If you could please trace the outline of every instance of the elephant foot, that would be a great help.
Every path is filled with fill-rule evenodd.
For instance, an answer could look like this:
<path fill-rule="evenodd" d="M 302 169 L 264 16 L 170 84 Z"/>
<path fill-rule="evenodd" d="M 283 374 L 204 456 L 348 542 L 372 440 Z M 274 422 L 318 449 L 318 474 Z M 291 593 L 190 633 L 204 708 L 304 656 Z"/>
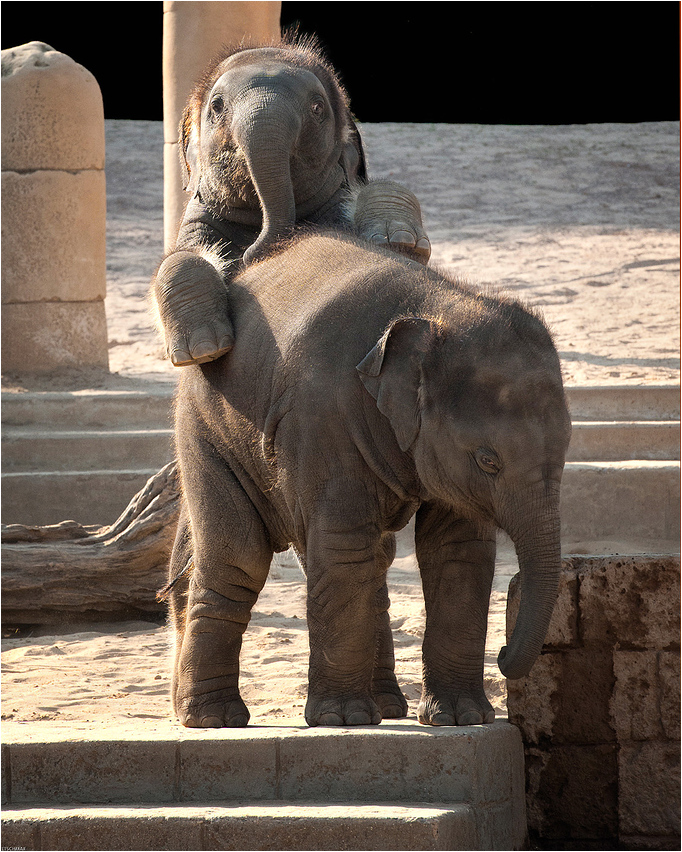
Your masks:
<path fill-rule="evenodd" d="M 391 676 L 374 681 L 372 689 L 372 698 L 380 709 L 383 719 L 388 719 L 403 718 L 407 716 L 408 710 L 407 701 L 400 688 L 392 672 Z"/>
<path fill-rule="evenodd" d="M 376 180 L 364 185 L 358 192 L 355 200 L 354 223 L 357 233 L 369 240 L 378 244 L 383 245 L 424 265 L 428 263 L 431 252 L 431 244 L 422 223 L 420 205 L 413 193 L 398 183 L 388 180 Z"/>
<path fill-rule="evenodd" d="M 230 351 L 234 344 L 234 337 L 230 323 L 216 320 L 191 332 L 177 332 L 169 337 L 167 348 L 168 354 L 173 365 L 179 367 L 205 363 L 215 360 Z"/>
<path fill-rule="evenodd" d="M 249 722 L 250 714 L 245 704 L 239 695 L 230 690 L 228 695 L 219 692 L 177 700 L 177 715 L 179 720 L 184 727 L 200 728 L 245 727 Z"/>
<path fill-rule="evenodd" d="M 418 719 L 421 724 L 436 726 L 473 725 L 488 724 L 495 722 L 495 712 L 492 706 L 483 693 L 462 690 L 458 692 L 450 690 L 446 696 L 437 696 L 432 693 L 423 692 L 418 709 Z"/>
<path fill-rule="evenodd" d="M 408 711 L 408 707 L 407 702 L 402 693 L 398 696 L 393 694 L 382 693 L 373 695 L 374 700 L 379 707 L 383 719 L 389 719 L 406 718 Z"/>
<path fill-rule="evenodd" d="M 220 271 L 212 260 L 198 252 L 186 250 L 179 250 L 171 253 L 162 263 L 152 283 L 151 291 L 157 307 L 159 319 L 163 328 L 167 354 L 174 365 L 178 367 L 205 363 L 216 359 L 230 350 L 234 344 L 234 334 L 229 315 L 228 292 L 225 277 L 225 270 Z"/>
<path fill-rule="evenodd" d="M 306 704 L 305 713 L 306 722 L 310 727 L 321 726 L 341 726 L 378 725 L 382 719 L 382 714 L 376 703 L 370 697 L 320 698 L 309 696 Z"/>
<path fill-rule="evenodd" d="M 428 263 L 431 252 L 431 245 L 429 239 L 425 236 L 420 237 L 411 226 L 401 222 L 387 222 L 384 231 L 370 235 L 369 239 L 377 244 L 386 246 L 424 265 Z"/>

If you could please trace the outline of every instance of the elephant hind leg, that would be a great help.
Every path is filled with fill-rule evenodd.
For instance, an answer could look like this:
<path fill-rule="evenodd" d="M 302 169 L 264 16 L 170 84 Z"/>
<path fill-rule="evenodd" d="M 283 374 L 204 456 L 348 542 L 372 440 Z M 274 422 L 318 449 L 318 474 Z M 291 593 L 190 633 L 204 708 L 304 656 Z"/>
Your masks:
<path fill-rule="evenodd" d="M 202 511 L 192 518 L 192 568 L 187 581 L 187 593 L 181 644 L 177 655 L 175 709 L 180 722 L 187 727 L 238 727 L 247 725 L 250 715 L 239 693 L 239 659 L 243 634 L 249 622 L 252 608 L 265 582 L 272 557 L 272 548 L 262 519 L 230 470 L 224 466 L 219 477 L 207 477 L 194 483 L 185 481 L 185 494 L 189 506 L 200 506 Z"/>
<path fill-rule="evenodd" d="M 383 719 L 394 718 L 403 718 L 407 715 L 408 707 L 407 702 L 398 684 L 395 672 L 395 659 L 389 613 L 390 602 L 386 582 L 377 594 L 377 608 L 376 653 L 372 681 L 372 696 L 381 711 Z M 382 538 L 381 544 L 387 570 L 394 558 L 396 550 L 395 537 L 392 533 L 387 533 Z"/>
<path fill-rule="evenodd" d="M 171 685 L 171 696 L 173 711 L 177 713 L 176 704 L 178 661 L 184 633 L 191 561 L 192 551 L 191 528 L 186 504 L 183 500 L 180 512 L 175 540 L 170 559 L 168 578 L 168 584 L 156 594 L 158 599 L 168 601 L 168 617 L 169 625 L 172 629 L 174 646 Z"/>

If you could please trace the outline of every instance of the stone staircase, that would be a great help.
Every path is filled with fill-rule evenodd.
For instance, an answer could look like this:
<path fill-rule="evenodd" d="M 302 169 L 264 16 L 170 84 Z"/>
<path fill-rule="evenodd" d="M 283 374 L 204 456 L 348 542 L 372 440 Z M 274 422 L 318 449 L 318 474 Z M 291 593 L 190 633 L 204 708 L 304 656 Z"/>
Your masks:
<path fill-rule="evenodd" d="M 639 386 L 568 387 L 567 393 L 573 429 L 562 486 L 562 539 L 567 542 L 615 541 L 647 543 L 680 540 L 680 388 L 673 385 Z"/>
<path fill-rule="evenodd" d="M 32 849 L 259 850 L 418 850 L 522 849 L 526 834 L 523 751 L 519 730 L 502 720 L 489 727 L 429 728 L 402 719 L 372 728 L 321 729 L 273 727 L 190 731 L 168 723 L 125 736 L 76 724 L 75 728 L 43 726 L 47 733 L 28 733 L 9 724 L 3 747 L 3 847 Z"/>
<path fill-rule="evenodd" d="M 88 525 L 112 523 L 140 487 L 172 457 L 171 405 L 173 386 L 148 384 L 132 390 L 25 393 L 2 393 L 2 523 L 47 524 L 72 519 Z M 680 394 L 676 385 L 653 386 L 568 387 L 567 391 L 574 427 L 564 478 L 562 516 L 564 541 L 623 540 L 671 540 L 679 537 Z"/>
<path fill-rule="evenodd" d="M 107 524 L 113 522 L 148 479 L 173 457 L 172 436 L 172 384 L 147 384 L 131 390 L 87 390 L 54 392 L 2 393 L 2 523 L 49 524 L 68 519 L 84 524 Z"/>

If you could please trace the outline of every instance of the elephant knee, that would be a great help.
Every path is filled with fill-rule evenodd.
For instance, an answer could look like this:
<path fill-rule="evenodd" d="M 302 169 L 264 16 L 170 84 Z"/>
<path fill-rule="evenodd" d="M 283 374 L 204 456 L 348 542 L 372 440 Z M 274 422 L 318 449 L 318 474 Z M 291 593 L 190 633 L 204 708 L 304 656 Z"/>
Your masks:
<path fill-rule="evenodd" d="M 209 588 L 203 587 L 197 588 L 195 584 L 191 591 L 188 609 L 188 620 L 196 621 L 197 619 L 206 618 L 222 622 L 230 622 L 237 626 L 243 633 L 251 617 L 251 610 L 256 601 L 258 596 L 257 592 L 241 587 L 235 587 L 229 590 L 229 594 L 221 593 Z"/>

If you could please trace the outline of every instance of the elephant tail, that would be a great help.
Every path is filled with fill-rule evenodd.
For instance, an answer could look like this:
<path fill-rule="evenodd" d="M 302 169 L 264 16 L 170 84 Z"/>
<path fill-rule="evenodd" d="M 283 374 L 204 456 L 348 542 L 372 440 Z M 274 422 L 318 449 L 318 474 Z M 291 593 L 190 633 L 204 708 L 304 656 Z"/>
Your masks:
<path fill-rule="evenodd" d="M 193 559 L 190 558 L 182 570 L 178 572 L 174 578 L 170 581 L 156 593 L 156 600 L 159 602 L 165 602 L 168 598 L 173 588 L 180 579 L 188 575 L 194 567 Z"/>

